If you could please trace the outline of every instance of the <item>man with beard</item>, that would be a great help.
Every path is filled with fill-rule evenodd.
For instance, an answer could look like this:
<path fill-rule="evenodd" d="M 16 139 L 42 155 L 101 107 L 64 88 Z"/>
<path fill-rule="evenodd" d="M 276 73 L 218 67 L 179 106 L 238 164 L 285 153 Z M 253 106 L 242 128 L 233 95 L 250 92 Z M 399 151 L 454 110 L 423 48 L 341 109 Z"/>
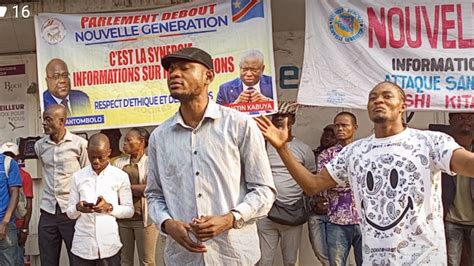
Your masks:
<path fill-rule="evenodd" d="M 456 173 L 466 176 L 474 177 L 474 154 L 461 147 L 449 136 L 439 132 L 423 131 L 404 127 L 402 117 L 407 107 L 404 91 L 397 84 L 385 81 L 376 85 L 370 92 L 367 106 L 369 117 L 374 124 L 374 134 L 366 138 L 354 142 L 346 147 L 318 174 L 314 175 L 305 169 L 292 155 L 287 146 L 287 133 L 285 128 L 281 129 L 274 127 L 266 116 L 256 119 L 261 130 L 269 142 L 276 148 L 291 174 L 305 191 L 311 195 L 339 185 L 349 184 L 354 194 L 356 205 L 361 217 L 361 229 L 363 238 L 363 263 L 381 265 L 433 265 L 446 264 L 447 259 L 441 198 L 441 172 Z"/>
<path fill-rule="evenodd" d="M 447 242 L 448 265 L 471 265 L 469 253 L 472 244 L 470 238 L 471 231 L 474 225 L 474 179 L 460 174 L 452 176 L 447 174 L 443 174 L 442 183 L 442 187 L 443 205 L 445 213 L 445 226 Z M 449 113 L 449 134 L 453 137 L 456 142 L 467 150 L 472 150 L 471 144 L 474 137 L 472 132 L 474 121 L 474 113 Z"/>
<path fill-rule="evenodd" d="M 214 77 L 212 56 L 199 48 L 185 48 L 162 58 L 162 66 L 168 71 L 167 82 L 171 96 L 180 101 L 179 112 L 163 123 L 151 134 L 148 153 L 149 158 L 147 186 L 145 192 L 148 202 L 150 216 L 163 234 L 168 234 L 165 251 L 165 264 L 172 265 L 255 265 L 260 258 L 259 244 L 255 219 L 267 215 L 275 198 L 276 192 L 263 138 L 255 122 L 248 116 L 230 108 L 218 105 L 208 98 L 208 88 Z"/>

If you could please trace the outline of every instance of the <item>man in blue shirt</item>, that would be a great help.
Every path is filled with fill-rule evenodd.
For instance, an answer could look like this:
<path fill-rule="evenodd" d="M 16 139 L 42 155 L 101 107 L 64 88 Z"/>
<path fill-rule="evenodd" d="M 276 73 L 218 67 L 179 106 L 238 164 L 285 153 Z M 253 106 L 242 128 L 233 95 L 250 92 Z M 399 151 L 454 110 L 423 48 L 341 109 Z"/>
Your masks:
<path fill-rule="evenodd" d="M 17 232 L 15 224 L 15 217 L 14 212 L 18 203 L 19 195 L 19 190 L 21 186 L 21 179 L 18 165 L 14 160 L 10 160 L 9 166 L 5 167 L 5 160 L 6 156 L 0 153 L 0 233 L 0 265 L 14 265 L 16 260 L 17 248 Z M 7 168 L 9 168 L 8 173 L 6 173 Z"/>

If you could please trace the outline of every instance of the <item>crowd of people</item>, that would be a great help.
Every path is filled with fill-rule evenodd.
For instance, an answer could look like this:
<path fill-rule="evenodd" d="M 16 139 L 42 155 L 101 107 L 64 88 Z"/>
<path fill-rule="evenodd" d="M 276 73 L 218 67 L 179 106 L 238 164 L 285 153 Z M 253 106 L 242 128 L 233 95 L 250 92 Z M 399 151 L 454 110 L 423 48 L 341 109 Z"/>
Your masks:
<path fill-rule="evenodd" d="M 184 48 L 162 58 L 162 66 L 168 71 L 167 82 L 171 96 L 180 102 L 179 111 L 150 133 L 142 127 L 131 128 L 124 137 L 123 153 L 117 147 L 120 131 L 112 137 L 109 131 L 94 134 L 87 140 L 72 133 L 65 127 L 69 105 L 57 101 L 47 106 L 42 117 L 45 136 L 35 143 L 35 151 L 42 166 L 43 193 L 41 198 L 38 240 L 42 265 L 59 265 L 62 242 L 66 245 L 70 265 L 133 265 L 136 245 L 140 265 L 212 265 L 273 265 L 277 246 L 281 247 L 283 265 L 296 265 L 301 242 L 303 224 L 308 223 L 310 241 L 315 255 L 322 265 L 346 265 L 352 247 L 357 265 L 470 265 L 470 235 L 474 222 L 474 164 L 473 143 L 474 113 L 450 113 L 449 118 L 449 134 L 408 128 L 402 118 L 406 108 L 404 91 L 397 84 L 386 82 L 377 83 L 368 96 L 367 110 L 374 127 L 372 135 L 358 140 L 354 138 L 358 126 L 356 116 L 349 112 L 338 112 L 331 125 L 324 127 L 319 148 L 313 150 L 293 135 L 292 127 L 296 120 L 297 104 L 283 102 L 271 119 L 263 116 L 254 119 L 233 109 L 214 103 L 208 96 L 209 87 L 214 79 L 213 60 L 209 54 L 199 48 Z M 19 152 L 15 143 L 1 145 L 0 164 L 0 265 L 23 265 L 24 244 L 28 233 L 33 194 L 31 176 L 17 163 Z M 59 60 L 48 67 L 51 88 L 68 78 L 66 66 Z M 18 218 L 15 210 L 24 200 L 27 213 Z M 166 241 L 166 247 L 160 250 L 160 241 Z"/>

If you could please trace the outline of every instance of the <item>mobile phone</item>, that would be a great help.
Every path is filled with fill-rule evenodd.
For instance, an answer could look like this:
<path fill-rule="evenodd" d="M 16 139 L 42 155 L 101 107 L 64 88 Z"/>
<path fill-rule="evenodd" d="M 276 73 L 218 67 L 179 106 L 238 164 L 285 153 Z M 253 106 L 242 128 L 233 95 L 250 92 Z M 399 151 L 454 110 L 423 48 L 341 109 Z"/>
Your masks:
<path fill-rule="evenodd" d="M 194 233 L 194 231 L 193 233 L 190 229 L 188 232 L 188 236 L 191 241 L 197 245 L 202 245 L 202 243 Z"/>
<path fill-rule="evenodd" d="M 96 204 L 85 202 L 83 204 L 84 207 L 89 207 L 89 208 L 94 206 Z"/>
<path fill-rule="evenodd" d="M 188 231 L 188 236 L 191 241 L 197 245 L 202 245 L 202 243 L 195 234 L 192 230 L 193 229 L 189 230 Z M 191 223 L 192 224 L 197 224 L 199 220 L 198 218 L 192 218 Z"/>

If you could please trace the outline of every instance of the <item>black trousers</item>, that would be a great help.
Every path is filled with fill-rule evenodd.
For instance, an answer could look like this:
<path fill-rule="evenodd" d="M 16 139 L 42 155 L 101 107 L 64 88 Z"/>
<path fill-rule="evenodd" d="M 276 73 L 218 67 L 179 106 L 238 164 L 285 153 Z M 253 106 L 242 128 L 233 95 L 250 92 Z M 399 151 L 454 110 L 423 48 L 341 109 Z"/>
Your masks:
<path fill-rule="evenodd" d="M 71 252 L 73 238 L 75 229 L 74 228 L 76 220 L 70 220 L 64 212 L 63 214 L 57 204 L 55 215 L 42 210 L 41 213 L 38 228 L 38 237 L 41 265 L 50 266 L 59 266 L 62 242 L 64 240 L 67 250 L 69 259 L 69 263 L 71 266 L 75 265 L 72 259 L 73 255 Z"/>
<path fill-rule="evenodd" d="M 111 257 L 93 260 L 87 260 L 79 257 L 73 254 L 73 261 L 74 265 L 87 266 L 120 266 L 121 262 L 120 252 Z"/>

